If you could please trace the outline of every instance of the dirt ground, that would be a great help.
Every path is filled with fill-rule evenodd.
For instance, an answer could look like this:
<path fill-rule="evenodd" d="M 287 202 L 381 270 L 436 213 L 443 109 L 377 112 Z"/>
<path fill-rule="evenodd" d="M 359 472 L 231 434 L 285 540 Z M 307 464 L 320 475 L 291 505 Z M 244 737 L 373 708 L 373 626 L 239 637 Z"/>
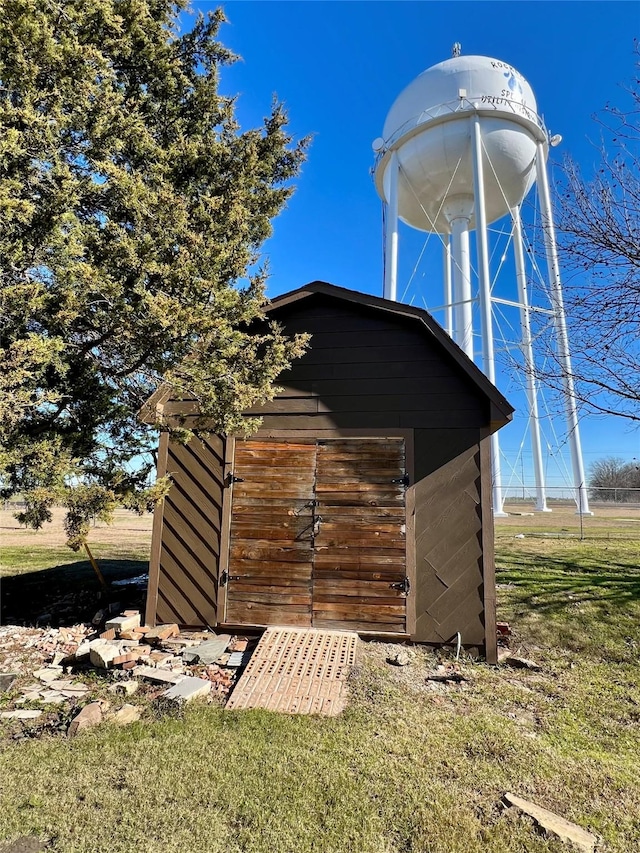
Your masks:
<path fill-rule="evenodd" d="M 65 511 L 60 508 L 53 508 L 53 521 L 39 530 L 32 530 L 19 525 L 14 516 L 15 509 L 0 509 L 0 547 L 10 547 L 23 546 L 27 547 L 40 546 L 57 547 L 65 545 L 65 535 L 62 523 Z M 141 516 L 129 511 L 121 509 L 115 512 L 113 524 L 108 525 L 103 522 L 96 522 L 95 529 L 90 533 L 89 542 L 98 541 L 105 544 L 121 544 L 124 538 L 133 547 L 149 545 L 151 541 L 152 515 L 147 513 Z"/>
<path fill-rule="evenodd" d="M 592 503 L 590 508 L 594 515 L 581 517 L 576 513 L 575 504 L 567 502 L 561 504 L 550 502 L 553 511 L 546 513 L 534 512 L 533 504 L 529 502 L 505 503 L 505 510 L 509 515 L 505 518 L 495 518 L 496 537 L 514 529 L 518 532 L 539 532 L 578 535 L 582 532 L 586 536 L 601 536 L 614 535 L 618 537 L 640 539 L 640 504 L 604 504 Z"/>

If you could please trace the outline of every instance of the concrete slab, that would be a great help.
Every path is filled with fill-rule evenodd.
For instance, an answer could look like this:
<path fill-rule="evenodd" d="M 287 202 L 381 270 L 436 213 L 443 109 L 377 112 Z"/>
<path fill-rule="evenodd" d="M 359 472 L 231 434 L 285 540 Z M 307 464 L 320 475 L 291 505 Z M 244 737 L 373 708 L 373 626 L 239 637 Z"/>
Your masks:
<path fill-rule="evenodd" d="M 231 640 L 231 635 L 220 635 L 183 651 L 182 658 L 186 663 L 195 663 L 212 664 L 224 653 Z"/>
<path fill-rule="evenodd" d="M 188 702 L 196 698 L 207 695 L 210 691 L 211 687 L 211 682 L 207 680 L 188 676 L 184 678 L 178 683 L 164 692 L 162 696 L 166 699 L 181 703 Z"/>

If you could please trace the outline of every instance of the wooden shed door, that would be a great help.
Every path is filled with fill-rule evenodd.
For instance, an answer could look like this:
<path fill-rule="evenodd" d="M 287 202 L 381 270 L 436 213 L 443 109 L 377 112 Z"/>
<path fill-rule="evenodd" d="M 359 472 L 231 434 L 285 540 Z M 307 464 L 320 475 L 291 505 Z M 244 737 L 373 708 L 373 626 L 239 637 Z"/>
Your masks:
<path fill-rule="evenodd" d="M 406 633 L 405 450 L 402 439 L 329 439 L 303 442 L 293 440 L 247 441 L 236 443 L 227 592 L 226 623 L 248 625 L 281 624 L 371 632 Z"/>

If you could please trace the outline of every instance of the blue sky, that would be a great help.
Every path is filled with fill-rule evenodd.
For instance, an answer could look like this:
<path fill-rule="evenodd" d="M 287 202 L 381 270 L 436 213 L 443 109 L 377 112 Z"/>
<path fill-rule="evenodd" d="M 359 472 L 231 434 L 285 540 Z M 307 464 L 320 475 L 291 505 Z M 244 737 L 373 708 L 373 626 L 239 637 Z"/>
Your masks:
<path fill-rule="evenodd" d="M 358 2 L 272 2 L 268 0 L 233 0 L 222 4 L 230 23 L 222 28 L 221 40 L 244 59 L 222 72 L 221 91 L 238 96 L 237 114 L 243 129 L 257 125 L 268 111 L 273 93 L 286 103 L 294 136 L 313 135 L 313 142 L 289 208 L 274 222 L 274 235 L 265 247 L 271 274 L 269 293 L 272 297 L 316 278 L 377 295 L 382 293 L 381 205 L 369 174 L 373 161 L 371 142 L 380 135 L 386 114 L 398 93 L 424 69 L 451 56 L 452 43 L 460 41 L 463 53 L 487 55 L 512 64 L 527 78 L 536 95 L 538 108 L 551 132 L 563 134 L 563 144 L 553 152 L 557 160 L 567 151 L 588 170 L 597 162 L 598 129 L 591 116 L 609 101 L 620 102 L 625 98 L 621 86 L 633 76 L 633 38 L 640 36 L 640 5 L 636 2 Z M 585 416 L 581 422 L 585 464 L 607 455 L 640 459 L 640 432 L 631 430 L 623 420 Z M 529 483 L 530 454 L 526 446 L 522 460 L 516 458 L 525 425 L 521 415 L 501 433 L 503 452 Z M 440 270 L 429 268 L 428 255 L 415 277 L 413 288 L 423 288 L 427 305 L 441 304 Z M 401 233 L 401 275 L 408 279 L 426 235 Z M 497 383 L 521 412 L 523 397 L 505 375 Z M 551 485 L 563 483 L 553 460 L 548 469 Z M 194 1 L 193 9 L 203 12 L 219 4 Z"/>

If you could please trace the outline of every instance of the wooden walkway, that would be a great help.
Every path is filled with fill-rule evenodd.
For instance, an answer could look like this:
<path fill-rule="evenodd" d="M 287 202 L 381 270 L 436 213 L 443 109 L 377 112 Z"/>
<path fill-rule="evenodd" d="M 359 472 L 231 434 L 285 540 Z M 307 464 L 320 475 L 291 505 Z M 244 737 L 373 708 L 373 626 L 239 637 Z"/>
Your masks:
<path fill-rule="evenodd" d="M 228 710 L 260 708 L 287 713 L 337 715 L 345 708 L 347 700 L 346 679 L 354 663 L 358 638 L 356 633 L 285 627 L 272 627 L 265 631 L 245 671 L 239 680 L 226 706 Z"/>

